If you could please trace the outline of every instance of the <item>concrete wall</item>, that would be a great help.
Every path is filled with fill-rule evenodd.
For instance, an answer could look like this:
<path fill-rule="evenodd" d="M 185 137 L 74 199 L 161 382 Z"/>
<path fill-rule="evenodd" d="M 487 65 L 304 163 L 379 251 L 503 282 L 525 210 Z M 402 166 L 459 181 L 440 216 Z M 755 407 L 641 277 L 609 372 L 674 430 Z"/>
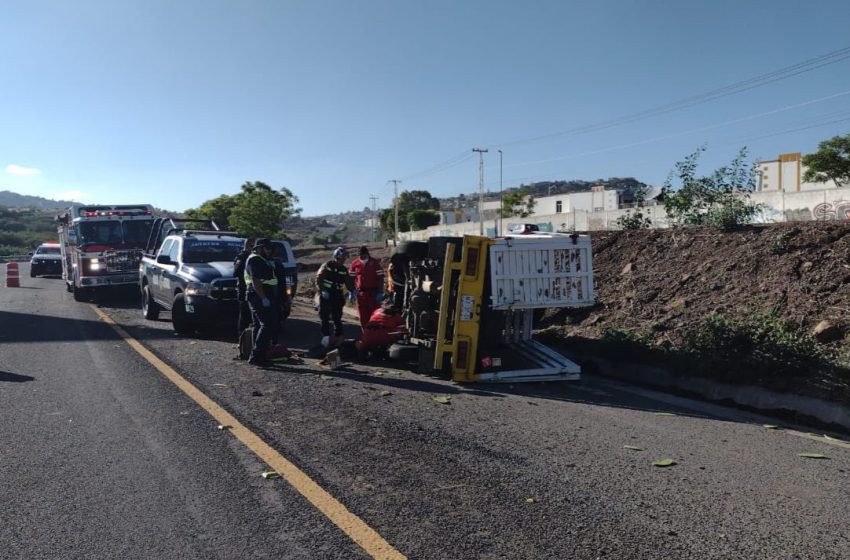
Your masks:
<path fill-rule="evenodd" d="M 763 209 L 753 220 L 757 223 L 772 223 L 788 221 L 835 220 L 850 220 L 850 187 L 793 192 L 777 191 L 754 192 L 749 196 L 752 202 L 763 205 Z M 570 212 L 538 214 L 525 218 L 505 218 L 504 227 L 511 223 L 526 223 L 537 224 L 543 232 L 593 231 L 619 228 L 616 221 L 630 212 L 625 209 L 608 210 L 596 212 L 574 209 Z M 479 235 L 479 222 L 467 222 L 459 224 L 434 226 L 422 231 L 401 233 L 401 238 L 408 240 L 424 240 L 432 236 L 458 236 L 466 234 Z M 671 225 L 663 205 L 642 207 L 642 212 L 651 219 L 653 227 L 664 228 Z M 498 220 L 484 220 L 485 236 L 495 236 L 499 227 Z M 560 197 L 546 197 L 554 200 Z"/>

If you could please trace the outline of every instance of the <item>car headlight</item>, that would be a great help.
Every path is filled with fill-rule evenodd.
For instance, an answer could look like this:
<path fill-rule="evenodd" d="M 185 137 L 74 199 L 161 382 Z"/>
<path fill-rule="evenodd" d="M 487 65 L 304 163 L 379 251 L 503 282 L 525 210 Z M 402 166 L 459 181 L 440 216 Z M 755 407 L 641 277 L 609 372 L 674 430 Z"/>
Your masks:
<path fill-rule="evenodd" d="M 186 295 L 191 296 L 205 296 L 209 294 L 210 287 L 210 283 L 188 282 L 186 290 Z"/>

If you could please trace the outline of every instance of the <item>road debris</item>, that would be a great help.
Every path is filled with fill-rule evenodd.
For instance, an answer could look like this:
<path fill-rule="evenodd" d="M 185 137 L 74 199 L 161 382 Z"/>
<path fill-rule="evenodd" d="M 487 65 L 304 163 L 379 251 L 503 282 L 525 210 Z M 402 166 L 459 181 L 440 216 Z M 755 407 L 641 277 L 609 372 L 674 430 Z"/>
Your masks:
<path fill-rule="evenodd" d="M 678 463 L 674 459 L 664 458 L 665 459 L 660 459 L 653 462 L 652 465 L 658 467 L 668 467 L 676 465 Z"/>
<path fill-rule="evenodd" d="M 274 471 L 266 471 L 262 473 L 262 477 L 265 479 L 276 479 L 281 478 L 281 476 L 278 472 Z"/>

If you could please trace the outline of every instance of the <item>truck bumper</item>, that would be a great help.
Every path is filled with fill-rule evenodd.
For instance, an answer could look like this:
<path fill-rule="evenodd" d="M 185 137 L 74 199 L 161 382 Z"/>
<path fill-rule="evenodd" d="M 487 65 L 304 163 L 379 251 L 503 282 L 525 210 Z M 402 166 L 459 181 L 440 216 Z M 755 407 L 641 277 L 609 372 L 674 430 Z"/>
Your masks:
<path fill-rule="evenodd" d="M 138 284 L 139 280 L 138 273 L 132 273 L 130 274 L 126 274 L 103 276 L 84 276 L 79 278 L 79 284 L 83 287 L 91 287 L 110 286 L 123 285 Z"/>
<path fill-rule="evenodd" d="M 218 300 L 203 296 L 187 296 L 185 299 L 185 306 L 186 312 L 192 319 L 194 323 L 198 324 L 236 321 L 238 319 L 239 303 L 237 300 Z"/>

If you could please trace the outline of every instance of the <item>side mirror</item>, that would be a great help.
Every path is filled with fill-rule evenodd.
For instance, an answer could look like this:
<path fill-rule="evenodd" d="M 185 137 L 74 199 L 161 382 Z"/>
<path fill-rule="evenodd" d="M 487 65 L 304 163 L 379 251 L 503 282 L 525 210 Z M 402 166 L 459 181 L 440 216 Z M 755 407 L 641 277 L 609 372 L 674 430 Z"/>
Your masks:
<path fill-rule="evenodd" d="M 156 261 L 158 264 L 162 264 L 169 265 L 174 263 L 170 259 L 169 255 L 162 255 L 162 254 L 157 256 Z"/>

